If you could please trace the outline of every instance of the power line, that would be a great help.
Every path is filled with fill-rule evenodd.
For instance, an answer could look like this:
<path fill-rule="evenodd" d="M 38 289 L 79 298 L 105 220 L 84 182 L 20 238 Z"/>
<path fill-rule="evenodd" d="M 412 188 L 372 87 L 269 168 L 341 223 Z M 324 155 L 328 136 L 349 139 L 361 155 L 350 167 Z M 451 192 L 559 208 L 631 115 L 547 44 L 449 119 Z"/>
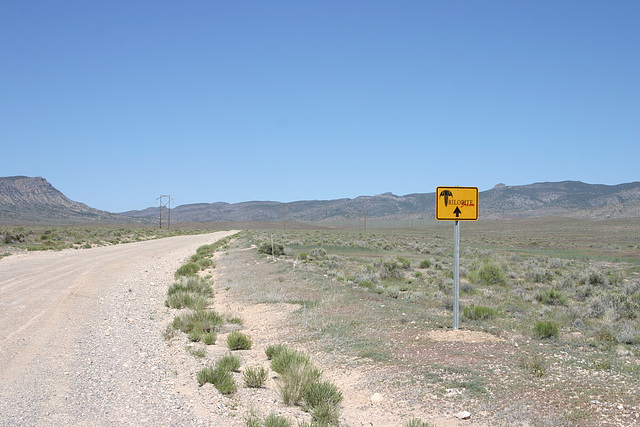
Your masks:
<path fill-rule="evenodd" d="M 155 200 L 159 200 L 159 227 L 162 228 L 162 223 L 164 218 L 168 219 L 167 220 L 167 229 L 170 229 L 170 222 L 171 202 L 173 199 L 168 195 L 161 195 Z M 166 215 L 164 215 L 164 209 L 166 209 Z"/>

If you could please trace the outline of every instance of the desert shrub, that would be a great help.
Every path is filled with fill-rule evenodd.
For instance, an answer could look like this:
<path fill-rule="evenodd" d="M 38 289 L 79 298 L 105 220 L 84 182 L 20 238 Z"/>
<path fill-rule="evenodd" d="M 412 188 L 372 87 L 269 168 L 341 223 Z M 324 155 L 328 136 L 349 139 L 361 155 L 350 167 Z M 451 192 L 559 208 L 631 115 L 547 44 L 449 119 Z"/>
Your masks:
<path fill-rule="evenodd" d="M 189 292 L 209 297 L 213 295 L 213 292 L 210 281 L 200 277 L 196 276 L 190 276 L 188 277 L 181 277 L 179 282 L 172 284 L 169 288 L 167 292 L 168 295 L 178 292 Z"/>
<path fill-rule="evenodd" d="M 546 372 L 547 367 L 547 363 L 543 356 L 534 354 L 535 355 L 529 355 L 522 358 L 520 363 L 521 367 L 533 375 L 540 377 L 544 376 Z"/>
<path fill-rule="evenodd" d="M 526 272 L 526 277 L 533 282 L 538 283 L 550 283 L 553 279 L 553 274 L 549 270 L 537 268 L 532 269 Z"/>
<path fill-rule="evenodd" d="M 246 427 L 264 427 L 263 421 L 255 412 L 255 410 L 251 409 L 248 415 L 246 415 L 244 419 Z"/>
<path fill-rule="evenodd" d="M 536 296 L 537 300 L 544 304 L 551 305 L 566 305 L 569 299 L 560 291 L 556 289 L 546 289 L 539 292 Z"/>
<path fill-rule="evenodd" d="M 290 421 L 286 418 L 273 413 L 271 413 L 265 418 L 264 423 L 264 427 L 291 427 L 291 425 Z"/>
<path fill-rule="evenodd" d="M 628 321 L 624 321 L 617 325 L 615 334 L 615 338 L 616 342 L 623 344 L 636 344 L 640 339 L 640 334 L 637 326 L 634 322 Z"/>
<path fill-rule="evenodd" d="M 219 366 L 214 367 L 216 368 L 206 367 L 200 370 L 197 374 L 197 379 L 200 386 L 204 385 L 206 383 L 212 383 L 218 390 L 221 394 L 226 395 L 234 393 L 237 389 L 237 387 L 233 379 L 232 372 Z"/>
<path fill-rule="evenodd" d="M 3 232 L 3 237 L 2 241 L 6 244 L 19 243 L 24 243 L 26 238 L 24 234 L 22 233 L 16 232 L 12 232 L 8 230 L 7 230 Z"/>
<path fill-rule="evenodd" d="M 492 318 L 497 315 L 497 311 L 494 309 L 489 307 L 479 306 L 473 304 L 464 308 L 463 313 L 464 317 L 470 320 L 484 320 Z"/>
<path fill-rule="evenodd" d="M 188 331 L 187 337 L 189 341 L 193 342 L 197 342 L 201 340 L 202 338 L 202 331 L 200 330 L 193 330 L 189 332 Z"/>
<path fill-rule="evenodd" d="M 288 346 L 280 347 L 277 352 L 273 354 L 270 365 L 272 370 L 282 375 L 289 366 L 300 364 L 311 364 L 309 356 L 305 353 L 300 352 Z"/>
<path fill-rule="evenodd" d="M 252 341 L 250 337 L 242 333 L 237 331 L 232 331 L 227 337 L 227 345 L 230 350 L 246 350 L 250 349 L 252 345 Z"/>
<path fill-rule="evenodd" d="M 318 381 L 309 385 L 304 394 L 305 407 L 310 410 L 313 420 L 317 422 L 331 424 L 337 424 L 340 414 L 340 404 L 343 399 L 342 393 L 333 383 L 326 381 Z"/>
<path fill-rule="evenodd" d="M 214 332 L 218 326 L 223 325 L 223 318 L 212 310 L 198 310 L 185 313 L 175 317 L 172 323 L 172 327 L 176 330 L 179 330 L 186 333 L 196 330 L 204 332 Z"/>
<path fill-rule="evenodd" d="M 624 279 L 623 275 L 621 271 L 616 270 L 614 271 L 609 271 L 607 275 L 607 282 L 611 285 L 615 286 L 619 285 L 623 283 Z"/>
<path fill-rule="evenodd" d="M 281 352 L 286 350 L 290 348 L 285 344 L 279 344 L 277 345 L 270 345 L 266 347 L 265 352 L 266 355 L 269 360 L 273 359 L 276 356 Z"/>
<path fill-rule="evenodd" d="M 431 266 L 431 261 L 429 260 L 424 260 L 420 262 L 419 267 L 419 268 L 426 269 L 430 268 Z"/>
<path fill-rule="evenodd" d="M 396 259 L 400 264 L 403 269 L 409 269 L 411 264 L 409 260 L 403 257 L 398 256 Z"/>
<path fill-rule="evenodd" d="M 323 248 L 313 248 L 309 253 L 310 256 L 317 259 L 322 259 L 326 257 L 327 255 L 327 251 Z"/>
<path fill-rule="evenodd" d="M 196 261 L 196 264 L 199 266 L 200 270 L 204 270 L 209 267 L 214 267 L 214 265 L 213 261 L 209 258 L 203 258 Z"/>
<path fill-rule="evenodd" d="M 404 427 L 430 427 L 430 425 L 428 423 L 416 418 L 412 418 L 411 420 L 406 423 Z"/>
<path fill-rule="evenodd" d="M 470 293 L 474 291 L 474 288 L 472 284 L 466 282 L 462 282 L 461 284 L 460 282 L 460 291 L 464 293 Z"/>
<path fill-rule="evenodd" d="M 204 309 L 207 305 L 207 298 L 200 295 L 189 292 L 181 291 L 170 294 L 165 301 L 165 306 L 176 309 L 189 308 L 196 310 Z"/>
<path fill-rule="evenodd" d="M 187 351 L 193 356 L 199 358 L 204 358 L 206 355 L 206 350 L 203 348 L 191 348 Z"/>
<path fill-rule="evenodd" d="M 391 258 L 387 258 L 383 260 L 376 260 L 374 264 L 378 269 L 378 274 L 381 280 L 389 280 L 400 279 L 404 277 L 404 274 L 402 265 L 397 259 Z"/>
<path fill-rule="evenodd" d="M 588 317 L 595 318 L 601 318 L 604 314 L 606 310 L 606 304 L 603 297 L 599 296 L 600 297 L 595 297 L 590 301 L 588 309 Z"/>
<path fill-rule="evenodd" d="M 624 287 L 624 291 L 626 295 L 631 296 L 637 293 L 640 289 L 640 282 L 636 281 L 637 282 L 631 282 L 627 283 Z"/>
<path fill-rule="evenodd" d="M 302 401 L 304 395 L 309 387 L 320 378 L 321 372 L 309 363 L 304 361 L 299 361 L 287 365 L 281 374 L 281 377 L 278 383 L 278 390 L 283 401 L 287 404 L 295 405 Z"/>
<path fill-rule="evenodd" d="M 261 366 L 257 366 L 253 367 L 247 367 L 242 375 L 247 386 L 251 388 L 261 388 L 267 380 L 269 370 Z"/>
<path fill-rule="evenodd" d="M 284 254 L 284 245 L 280 243 L 263 242 L 259 245 L 258 249 L 258 253 L 276 256 L 280 256 Z"/>
<path fill-rule="evenodd" d="M 552 258 L 548 260 L 548 264 L 549 268 L 555 269 L 559 269 L 565 267 L 566 263 L 564 260 L 557 258 Z"/>
<path fill-rule="evenodd" d="M 362 281 L 369 281 L 375 283 L 379 281 L 379 278 L 374 267 L 370 264 L 366 264 L 359 269 L 356 273 L 354 279 L 354 283 L 358 283 Z"/>
<path fill-rule="evenodd" d="M 376 287 L 376 284 L 370 280 L 362 280 L 362 281 L 357 282 L 358 286 L 364 287 L 370 289 L 372 289 Z"/>
<path fill-rule="evenodd" d="M 302 261 L 307 260 L 308 257 L 306 253 L 303 252 L 298 255 L 298 259 Z"/>
<path fill-rule="evenodd" d="M 582 282 L 589 285 L 600 286 L 605 286 L 608 284 L 606 276 L 600 271 L 595 269 L 587 272 L 584 278 L 581 279 Z"/>
<path fill-rule="evenodd" d="M 203 332 L 201 336 L 201 338 L 202 342 L 206 345 L 211 345 L 215 344 L 217 338 L 217 334 L 216 333 L 211 331 L 212 332 Z"/>
<path fill-rule="evenodd" d="M 600 341 L 609 345 L 610 345 L 616 341 L 614 333 L 609 325 L 602 325 L 595 331 L 594 338 L 598 341 Z"/>
<path fill-rule="evenodd" d="M 182 276 L 190 276 L 194 275 L 200 270 L 200 266 L 197 264 L 193 262 L 189 262 L 185 264 L 178 268 L 174 275 L 176 279 Z"/>
<path fill-rule="evenodd" d="M 482 266 L 466 275 L 472 283 L 486 286 L 499 285 L 506 285 L 506 274 L 500 266 L 491 262 L 485 262 Z"/>
<path fill-rule="evenodd" d="M 551 321 L 540 321 L 535 323 L 533 332 L 535 337 L 539 339 L 544 339 L 557 338 L 559 335 L 559 331 L 558 327 L 555 322 Z"/>
<path fill-rule="evenodd" d="M 241 365 L 241 361 L 239 357 L 235 355 L 230 354 L 226 354 L 216 362 L 216 367 L 220 367 L 221 369 L 225 369 L 229 371 L 238 371 Z"/>
<path fill-rule="evenodd" d="M 395 299 L 399 298 L 400 294 L 400 289 L 396 287 L 390 287 L 386 289 L 386 294 L 391 298 Z"/>

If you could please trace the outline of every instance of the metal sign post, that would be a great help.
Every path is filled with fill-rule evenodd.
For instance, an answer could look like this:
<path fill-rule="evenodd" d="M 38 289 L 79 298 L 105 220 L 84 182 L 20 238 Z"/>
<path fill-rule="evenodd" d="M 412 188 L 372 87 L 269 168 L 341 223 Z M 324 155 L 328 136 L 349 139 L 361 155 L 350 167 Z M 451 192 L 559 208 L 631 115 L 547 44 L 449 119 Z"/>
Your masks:
<path fill-rule="evenodd" d="M 459 328 L 459 257 L 460 235 L 460 221 L 467 220 L 478 220 L 478 187 L 437 187 L 436 196 L 436 219 L 442 221 L 454 221 L 454 254 L 453 277 L 454 281 L 453 298 L 453 327 L 455 331 Z"/>
<path fill-rule="evenodd" d="M 459 251 L 460 229 L 460 222 L 455 220 L 454 225 L 454 269 L 453 273 L 454 281 L 454 298 L 453 305 L 454 303 L 453 312 L 454 318 L 453 323 L 453 327 L 456 331 L 459 326 Z"/>

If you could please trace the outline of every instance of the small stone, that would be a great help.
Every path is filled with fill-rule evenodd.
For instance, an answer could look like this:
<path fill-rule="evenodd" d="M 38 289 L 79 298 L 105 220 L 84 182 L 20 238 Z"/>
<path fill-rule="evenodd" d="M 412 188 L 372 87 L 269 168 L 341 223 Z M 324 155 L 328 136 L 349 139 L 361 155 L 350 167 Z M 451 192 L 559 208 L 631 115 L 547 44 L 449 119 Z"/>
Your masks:
<path fill-rule="evenodd" d="M 384 400 L 383 396 L 379 393 L 378 394 L 377 392 L 373 394 L 370 399 L 372 403 L 378 403 L 383 401 Z"/>
<path fill-rule="evenodd" d="M 463 420 L 470 419 L 471 415 L 471 413 L 467 411 L 461 411 L 455 415 L 456 417 L 457 418 Z"/>

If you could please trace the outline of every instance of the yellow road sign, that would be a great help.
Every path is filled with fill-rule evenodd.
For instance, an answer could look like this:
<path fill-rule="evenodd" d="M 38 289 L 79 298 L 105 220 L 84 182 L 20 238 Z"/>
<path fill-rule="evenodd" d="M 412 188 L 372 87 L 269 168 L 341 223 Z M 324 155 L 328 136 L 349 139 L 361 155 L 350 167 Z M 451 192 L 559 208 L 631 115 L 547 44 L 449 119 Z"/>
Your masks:
<path fill-rule="evenodd" d="M 436 219 L 443 221 L 453 221 L 478 220 L 478 187 L 437 187 L 436 194 Z"/>

